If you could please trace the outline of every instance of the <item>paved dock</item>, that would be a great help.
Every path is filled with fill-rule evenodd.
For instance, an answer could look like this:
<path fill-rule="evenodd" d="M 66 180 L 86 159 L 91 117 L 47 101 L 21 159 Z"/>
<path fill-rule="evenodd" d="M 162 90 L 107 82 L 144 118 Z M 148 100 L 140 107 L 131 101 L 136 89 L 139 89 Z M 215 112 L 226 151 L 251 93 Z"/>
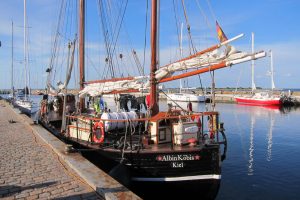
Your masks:
<path fill-rule="evenodd" d="M 14 113 L 12 109 L 6 104 L 0 101 L 0 198 L 7 199 L 103 199 L 83 180 L 70 168 L 66 165 L 52 149 L 37 137 L 26 123 L 24 123 L 21 117 Z"/>
<path fill-rule="evenodd" d="M 86 159 L 79 152 L 67 153 L 65 151 L 67 145 L 39 125 L 34 125 L 32 120 L 25 115 L 21 115 L 6 102 L 0 99 L 0 198 L 7 199 L 98 199 L 115 200 L 119 199 L 126 200 L 138 200 L 142 199 L 122 185 L 110 176 Z"/>

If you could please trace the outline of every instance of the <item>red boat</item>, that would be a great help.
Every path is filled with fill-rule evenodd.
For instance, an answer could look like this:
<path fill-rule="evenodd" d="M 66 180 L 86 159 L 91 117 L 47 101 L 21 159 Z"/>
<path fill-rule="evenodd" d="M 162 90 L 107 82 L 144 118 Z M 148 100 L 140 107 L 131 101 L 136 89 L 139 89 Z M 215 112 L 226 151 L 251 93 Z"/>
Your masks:
<path fill-rule="evenodd" d="M 256 93 L 251 96 L 241 97 L 235 97 L 235 100 L 238 102 L 236 103 L 245 104 L 258 105 L 267 106 L 282 105 L 282 100 L 281 98 L 268 93 L 269 92 L 258 92 L 260 93 Z"/>

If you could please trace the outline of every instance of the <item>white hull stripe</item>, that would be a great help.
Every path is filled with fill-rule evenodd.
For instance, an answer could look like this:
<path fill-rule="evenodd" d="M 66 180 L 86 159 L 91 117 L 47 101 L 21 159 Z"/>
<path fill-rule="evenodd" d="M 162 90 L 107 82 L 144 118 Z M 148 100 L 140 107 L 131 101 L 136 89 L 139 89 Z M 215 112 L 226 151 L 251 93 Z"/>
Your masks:
<path fill-rule="evenodd" d="M 168 177 L 156 178 L 138 177 L 132 177 L 132 180 L 135 181 L 139 181 L 156 182 L 162 182 L 179 181 L 185 181 L 198 180 L 215 179 L 221 179 L 221 175 L 213 174 L 209 174 L 211 175 L 201 175 L 193 176 L 175 177 Z"/>

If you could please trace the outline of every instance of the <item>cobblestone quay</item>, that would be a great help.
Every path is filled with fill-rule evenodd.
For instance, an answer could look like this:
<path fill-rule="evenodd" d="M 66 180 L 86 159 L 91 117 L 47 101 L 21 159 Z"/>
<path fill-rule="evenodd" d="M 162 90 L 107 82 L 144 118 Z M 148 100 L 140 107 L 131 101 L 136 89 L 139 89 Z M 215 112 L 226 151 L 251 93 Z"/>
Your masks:
<path fill-rule="evenodd" d="M 71 169 L 62 161 L 59 158 L 45 143 L 38 138 L 28 126 L 23 122 L 21 117 L 14 113 L 8 105 L 2 101 L 0 101 L 0 198 L 3 199 L 101 199 L 99 195 L 87 184 Z"/>

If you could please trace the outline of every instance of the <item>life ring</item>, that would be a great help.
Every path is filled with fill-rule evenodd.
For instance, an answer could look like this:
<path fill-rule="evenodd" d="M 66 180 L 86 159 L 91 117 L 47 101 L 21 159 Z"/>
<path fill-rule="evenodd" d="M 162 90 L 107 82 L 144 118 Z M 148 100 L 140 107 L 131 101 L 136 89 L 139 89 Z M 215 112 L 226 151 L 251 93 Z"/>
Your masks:
<path fill-rule="evenodd" d="M 98 143 L 102 143 L 104 140 L 104 128 L 103 123 L 99 121 L 100 122 L 96 122 L 93 127 L 93 142 Z M 97 135 L 99 135 L 100 133 L 100 138 L 97 137 Z"/>

